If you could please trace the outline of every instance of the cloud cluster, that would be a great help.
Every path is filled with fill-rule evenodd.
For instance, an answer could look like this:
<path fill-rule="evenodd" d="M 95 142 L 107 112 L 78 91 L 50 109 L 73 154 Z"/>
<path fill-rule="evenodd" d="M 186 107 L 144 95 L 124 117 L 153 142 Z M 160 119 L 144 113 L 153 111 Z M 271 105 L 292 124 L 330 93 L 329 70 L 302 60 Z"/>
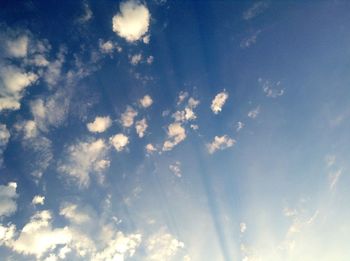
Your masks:
<path fill-rule="evenodd" d="M 211 108 L 211 109 L 215 115 L 222 111 L 222 107 L 223 107 L 225 103 L 228 98 L 228 93 L 225 91 L 224 91 L 217 94 L 212 101 Z"/>
<path fill-rule="evenodd" d="M 223 150 L 227 148 L 232 147 L 236 142 L 235 140 L 231 138 L 227 135 L 222 135 L 224 136 L 215 136 L 213 141 L 211 143 L 207 144 L 207 148 L 209 153 L 212 154 L 218 150 Z"/>
<path fill-rule="evenodd" d="M 139 40 L 148 32 L 150 20 L 151 16 L 147 7 L 136 0 L 129 0 L 120 4 L 120 12 L 113 17 L 112 21 L 113 27 L 113 31 L 117 33 L 120 37 L 124 38 L 127 42 L 134 42 Z"/>
<path fill-rule="evenodd" d="M 169 166 L 169 170 L 176 176 L 180 178 L 181 176 L 182 178 L 181 163 L 182 162 L 177 161 L 173 164 L 170 164 Z"/>
<path fill-rule="evenodd" d="M 168 126 L 167 135 L 167 140 L 164 142 L 163 147 L 163 151 L 169 151 L 173 149 L 176 145 L 183 141 L 186 137 L 186 133 L 185 128 L 180 124 L 182 123 L 174 122 L 176 123 L 172 123 Z"/>

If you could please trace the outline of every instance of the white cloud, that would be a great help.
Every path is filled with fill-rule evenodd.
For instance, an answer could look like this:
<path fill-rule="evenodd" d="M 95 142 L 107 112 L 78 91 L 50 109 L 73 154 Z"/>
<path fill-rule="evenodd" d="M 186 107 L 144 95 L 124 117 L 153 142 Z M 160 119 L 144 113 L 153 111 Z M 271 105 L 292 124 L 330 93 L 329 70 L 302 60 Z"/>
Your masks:
<path fill-rule="evenodd" d="M 136 65 L 140 63 L 142 59 L 142 55 L 140 54 L 135 54 L 134 56 L 133 54 L 130 58 L 130 62 L 132 65 Z"/>
<path fill-rule="evenodd" d="M 188 92 L 184 91 L 181 91 L 179 94 L 178 98 L 177 105 L 180 105 L 188 96 L 189 95 Z"/>
<path fill-rule="evenodd" d="M 11 216 L 17 209 L 16 198 L 17 200 L 18 195 L 16 191 L 17 187 L 17 183 L 13 182 L 9 182 L 6 186 L 2 185 L 0 185 L 0 218 L 4 216 Z"/>
<path fill-rule="evenodd" d="M 125 135 L 121 133 L 115 135 L 110 138 L 110 142 L 118 152 L 119 152 L 125 149 L 125 148 L 129 142 L 129 138 Z"/>
<path fill-rule="evenodd" d="M 145 148 L 147 152 L 147 153 L 152 154 L 154 152 L 158 150 L 153 146 L 154 145 L 150 143 L 146 145 Z"/>
<path fill-rule="evenodd" d="M 146 260 L 154 261 L 158 261 L 171 260 L 177 254 L 180 249 L 184 248 L 184 243 L 180 241 L 171 234 L 166 232 L 162 229 L 158 233 L 154 234 L 147 239 L 146 246 L 147 256 Z"/>
<path fill-rule="evenodd" d="M 148 95 L 146 95 L 141 99 L 140 98 L 139 102 L 143 108 L 147 108 L 151 106 L 153 102 L 152 98 Z"/>
<path fill-rule="evenodd" d="M 86 142 L 79 142 L 76 144 L 69 146 L 67 150 L 67 157 L 66 161 L 60 164 L 59 169 L 61 172 L 67 174 L 77 181 L 80 186 L 88 187 L 90 180 L 90 173 L 97 172 L 101 172 L 105 169 L 101 169 L 101 160 L 107 161 L 107 154 L 108 148 L 106 144 L 103 139 L 99 139 Z M 108 165 L 105 166 L 108 167 Z"/>
<path fill-rule="evenodd" d="M 228 97 L 228 93 L 225 91 L 222 92 L 217 94 L 213 100 L 211 105 L 211 109 L 214 113 L 215 114 L 219 114 L 217 113 L 221 112 L 222 108 L 224 105 Z"/>
<path fill-rule="evenodd" d="M 148 57 L 146 61 L 148 65 L 149 64 L 152 64 L 154 60 L 154 58 L 152 55 Z"/>
<path fill-rule="evenodd" d="M 138 112 L 131 107 L 129 106 L 128 105 L 124 113 L 122 113 L 120 121 L 121 121 L 123 127 L 130 127 L 132 126 L 134 122 L 134 118 L 138 115 Z"/>
<path fill-rule="evenodd" d="M 245 223 L 243 222 L 241 222 L 240 225 L 240 232 L 243 233 L 246 231 L 247 227 Z"/>
<path fill-rule="evenodd" d="M 260 112 L 260 108 L 259 106 L 255 108 L 248 112 L 248 117 L 254 119 L 257 117 Z"/>
<path fill-rule="evenodd" d="M 3 161 L 2 157 L 3 153 L 6 148 L 10 138 L 10 133 L 7 128 L 5 124 L 0 124 L 0 168 L 1 166 Z"/>
<path fill-rule="evenodd" d="M 269 82 L 268 80 L 264 80 L 261 78 L 259 78 L 258 81 L 262 87 L 263 91 L 266 95 L 268 97 L 272 98 L 276 98 L 283 95 L 284 93 L 284 89 L 281 88 L 281 83 L 279 80 L 278 82 L 274 84 Z"/>
<path fill-rule="evenodd" d="M 16 130 L 19 131 L 23 131 L 24 137 L 24 139 L 29 139 L 37 137 L 38 133 L 38 131 L 37 126 L 35 121 L 31 120 L 27 120 L 27 121 L 20 122 L 15 125 Z"/>
<path fill-rule="evenodd" d="M 64 245 L 68 243 L 72 239 L 71 233 L 67 227 L 61 228 L 52 228 L 52 213 L 46 210 L 38 212 L 33 215 L 28 223 L 19 231 L 19 235 L 17 239 L 11 238 L 5 241 L 5 245 L 15 251 L 22 254 L 27 255 L 35 255 L 38 259 L 43 256 L 47 252 L 55 248 L 59 245 Z"/>
<path fill-rule="evenodd" d="M 93 14 L 87 2 L 84 2 L 83 5 L 83 10 L 84 12 L 81 17 L 79 17 L 78 21 L 81 23 L 85 23 L 91 20 L 93 16 Z"/>
<path fill-rule="evenodd" d="M 22 58 L 27 56 L 29 41 L 29 39 L 27 35 L 22 35 L 14 39 L 8 39 L 6 42 L 6 47 L 8 55 L 9 55 L 16 58 Z"/>
<path fill-rule="evenodd" d="M 254 2 L 253 6 L 252 6 L 243 13 L 243 19 L 248 20 L 255 18 L 258 15 L 264 11 L 268 8 L 269 4 L 267 1 L 260 1 L 255 3 Z"/>
<path fill-rule="evenodd" d="M 175 112 L 172 116 L 175 120 L 177 122 L 184 122 L 188 121 L 195 120 L 197 117 L 194 111 L 192 110 L 194 109 L 199 105 L 199 101 L 194 99 L 195 98 L 190 97 L 188 101 L 187 105 L 184 110 L 178 111 Z M 180 96 L 185 97 L 185 94 L 180 94 Z M 180 105 L 182 102 L 181 100 L 181 102 Z"/>
<path fill-rule="evenodd" d="M 99 43 L 99 47 L 102 53 L 104 53 L 108 54 L 112 53 L 115 47 L 113 42 L 109 40 L 104 42 L 100 39 Z"/>
<path fill-rule="evenodd" d="M 147 122 L 145 118 L 144 118 L 141 120 L 136 122 L 135 125 L 136 131 L 139 137 L 141 138 L 143 137 L 148 126 Z"/>
<path fill-rule="evenodd" d="M 181 176 L 182 178 L 181 163 L 182 162 L 177 161 L 173 164 L 170 164 L 169 166 L 169 170 L 176 176 L 180 178 Z"/>
<path fill-rule="evenodd" d="M 45 196 L 37 195 L 32 199 L 32 204 L 35 205 L 44 205 L 45 200 Z"/>
<path fill-rule="evenodd" d="M 207 147 L 210 154 L 212 154 L 218 150 L 223 150 L 227 148 L 232 147 L 236 142 L 235 140 L 231 138 L 227 135 L 222 135 L 224 136 L 215 136 L 213 141 L 211 143 L 207 144 Z"/>
<path fill-rule="evenodd" d="M 0 82 L 0 111 L 5 110 L 18 110 L 20 107 L 20 102 L 23 96 L 25 89 L 37 81 L 38 77 L 35 73 L 30 72 L 26 72 L 19 68 L 12 66 L 5 66 L 0 64 L 1 68 L 0 69 L 0 78 L 2 79 Z"/>
<path fill-rule="evenodd" d="M 174 146 L 175 146 L 181 142 L 186 138 L 186 134 L 185 130 L 181 125 L 181 123 L 176 122 L 169 125 L 168 128 L 167 132 L 168 140 L 165 141 L 163 145 L 163 151 L 167 151 L 172 150 Z"/>
<path fill-rule="evenodd" d="M 120 13 L 116 14 L 112 19 L 113 27 L 113 31 L 117 33 L 121 37 L 125 38 L 129 42 L 133 42 L 139 40 L 148 32 L 150 20 L 150 15 L 149 11 L 146 6 L 135 0 L 129 0 L 120 4 Z"/>
<path fill-rule="evenodd" d="M 109 116 L 105 116 L 107 117 L 96 117 L 94 121 L 90 123 L 87 124 L 87 127 L 90 132 L 96 132 L 101 133 L 105 131 L 111 126 L 112 122 Z"/>
<path fill-rule="evenodd" d="M 60 209 L 60 215 L 63 216 L 72 223 L 80 225 L 91 221 L 90 213 L 87 211 L 79 208 L 78 205 L 70 203 L 64 203 Z"/>
<path fill-rule="evenodd" d="M 238 132 L 243 128 L 245 127 L 243 126 L 245 126 L 243 122 L 239 121 L 238 121 L 236 125 L 237 126 L 236 129 L 237 133 Z"/>

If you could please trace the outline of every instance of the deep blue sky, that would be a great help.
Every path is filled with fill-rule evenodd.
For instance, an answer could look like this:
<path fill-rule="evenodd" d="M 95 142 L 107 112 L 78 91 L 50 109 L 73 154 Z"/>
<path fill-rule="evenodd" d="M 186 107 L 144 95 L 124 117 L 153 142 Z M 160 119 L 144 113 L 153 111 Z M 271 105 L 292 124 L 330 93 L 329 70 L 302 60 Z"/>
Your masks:
<path fill-rule="evenodd" d="M 350 211 L 349 207 L 350 103 L 350 3 L 346 1 L 182 1 L 159 0 L 144 1 L 0 1 L 0 260 L 155 260 L 214 261 L 249 260 L 349 260 Z"/>

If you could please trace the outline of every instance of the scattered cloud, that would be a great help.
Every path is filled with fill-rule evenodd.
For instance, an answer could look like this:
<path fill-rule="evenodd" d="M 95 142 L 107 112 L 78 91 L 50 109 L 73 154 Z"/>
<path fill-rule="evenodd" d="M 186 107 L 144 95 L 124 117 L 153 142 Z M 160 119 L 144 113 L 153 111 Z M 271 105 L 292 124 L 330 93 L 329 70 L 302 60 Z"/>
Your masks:
<path fill-rule="evenodd" d="M 179 105 L 189 96 L 188 92 L 184 91 L 181 91 L 179 94 L 178 98 L 177 105 Z"/>
<path fill-rule="evenodd" d="M 338 169 L 338 170 L 330 172 L 328 175 L 329 176 L 330 188 L 332 190 L 333 190 L 338 182 L 339 179 L 343 172 L 343 169 Z"/>
<path fill-rule="evenodd" d="M 142 59 L 142 55 L 140 54 L 136 54 L 129 57 L 130 61 L 130 62 L 132 65 L 136 65 L 140 63 Z"/>
<path fill-rule="evenodd" d="M 143 120 L 136 121 L 135 125 L 136 131 L 139 137 L 142 138 L 144 135 L 147 128 L 148 127 L 147 122 L 145 118 L 141 119 Z"/>
<path fill-rule="evenodd" d="M 258 80 L 259 83 L 262 87 L 263 91 L 266 95 L 268 97 L 272 98 L 276 98 L 283 95 L 284 94 L 284 90 L 285 89 L 281 88 L 281 82 L 279 81 L 275 83 L 274 84 L 267 80 L 262 80 L 264 79 L 260 78 Z"/>
<path fill-rule="evenodd" d="M 124 113 L 122 113 L 120 121 L 121 121 L 122 126 L 127 128 L 132 126 L 134 122 L 134 118 L 138 115 L 138 112 L 131 107 L 129 106 L 128 105 Z"/>
<path fill-rule="evenodd" d="M 207 144 L 207 148 L 210 154 L 212 154 L 218 150 L 223 150 L 233 146 L 236 142 L 235 140 L 231 138 L 227 135 L 222 135 L 224 136 L 215 136 L 213 141 L 211 143 Z"/>
<path fill-rule="evenodd" d="M 80 224 L 85 224 L 91 221 L 92 215 L 85 209 L 80 209 L 78 205 L 70 203 L 63 203 L 60 209 L 59 215 L 63 216 L 72 223 L 75 224 L 82 225 Z"/>
<path fill-rule="evenodd" d="M 143 108 L 147 108 L 151 106 L 153 104 L 153 100 L 152 99 L 149 95 L 145 95 L 142 99 L 139 100 L 139 102 Z"/>
<path fill-rule="evenodd" d="M 242 222 L 240 224 L 240 232 L 243 233 L 246 231 L 247 227 L 246 223 Z"/>
<path fill-rule="evenodd" d="M 120 4 L 120 12 L 114 16 L 112 20 L 113 26 L 113 31 L 117 33 L 120 37 L 124 38 L 127 42 L 134 42 L 140 40 L 148 32 L 150 20 L 151 15 L 150 15 L 149 11 L 145 5 L 135 0 L 128 0 Z"/>
<path fill-rule="evenodd" d="M 27 56 L 28 51 L 29 39 L 28 35 L 18 35 L 20 36 L 11 39 L 7 39 L 5 40 L 6 50 L 8 55 L 17 58 L 23 58 Z"/>
<path fill-rule="evenodd" d="M 152 64 L 154 60 L 154 58 L 152 55 L 146 58 L 148 59 L 146 60 L 147 64 Z"/>
<path fill-rule="evenodd" d="M 99 41 L 99 48 L 102 53 L 107 54 L 112 54 L 114 50 L 116 50 L 121 53 L 122 49 L 119 45 L 115 43 L 110 40 L 106 41 L 103 41 L 101 38 Z"/>
<path fill-rule="evenodd" d="M 87 124 L 87 127 L 90 132 L 96 132 L 101 133 L 105 131 L 111 126 L 112 122 L 109 116 L 105 116 L 107 117 L 96 117 L 94 121 L 90 123 Z"/>
<path fill-rule="evenodd" d="M 186 138 L 186 132 L 184 128 L 185 127 L 182 127 L 181 123 L 175 122 L 176 123 L 171 123 L 168 127 L 167 133 L 168 139 L 164 142 L 163 147 L 163 151 L 169 151 L 173 149 L 173 147 L 174 147 L 181 142 Z"/>
<path fill-rule="evenodd" d="M 169 166 L 169 170 L 176 176 L 180 178 L 182 177 L 181 164 L 181 162 L 177 161 L 173 164 L 170 164 Z"/>
<path fill-rule="evenodd" d="M 260 112 L 260 108 L 259 106 L 254 109 L 248 112 L 248 117 L 254 119 L 257 117 Z"/>
<path fill-rule="evenodd" d="M 154 147 L 154 145 L 150 143 L 146 145 L 145 148 L 147 153 L 151 154 L 156 151 L 158 150 Z"/>
<path fill-rule="evenodd" d="M 36 195 L 32 200 L 32 204 L 35 205 L 44 205 L 45 197 L 46 196 Z"/>
<path fill-rule="evenodd" d="M 92 19 L 93 15 L 92 10 L 91 11 L 90 7 L 88 3 L 84 1 L 83 4 L 83 13 L 81 17 L 79 17 L 78 21 L 81 23 L 86 23 Z"/>
<path fill-rule="evenodd" d="M 17 183 L 13 182 L 11 182 L 6 185 L 0 185 L 0 218 L 5 216 L 6 217 L 11 216 L 17 209 L 17 205 L 16 200 L 18 196 L 18 195 L 16 191 L 17 187 Z"/>
<path fill-rule="evenodd" d="M 243 122 L 239 121 L 238 121 L 236 125 L 236 131 L 238 132 L 242 129 L 243 129 L 245 125 L 244 124 Z"/>
<path fill-rule="evenodd" d="M 90 182 L 90 173 L 96 172 L 101 173 L 110 164 L 105 164 L 105 162 L 108 162 L 107 155 L 108 148 L 106 144 L 103 139 L 98 139 L 85 142 L 84 141 L 78 142 L 68 147 L 67 152 L 66 150 L 67 156 L 65 160 L 59 164 L 59 171 L 68 175 L 78 182 L 79 186 L 87 187 Z"/>
<path fill-rule="evenodd" d="M 254 18 L 266 10 L 269 6 L 269 2 L 267 1 L 261 1 L 254 3 L 252 6 L 243 13 L 243 19 L 246 20 L 250 20 Z"/>
<path fill-rule="evenodd" d="M 240 46 L 243 50 L 244 49 L 248 48 L 256 43 L 258 37 L 261 32 L 261 30 L 258 30 L 253 33 L 253 34 L 246 38 L 241 41 Z"/>
<path fill-rule="evenodd" d="M 5 150 L 9 141 L 11 135 L 7 128 L 5 124 L 0 124 L 0 167 L 1 167 L 3 160 L 2 158 L 4 150 Z"/>
<path fill-rule="evenodd" d="M 129 142 L 129 138 L 125 135 L 121 133 L 115 135 L 110 138 L 110 142 L 118 152 L 119 152 L 123 151 Z"/>
<path fill-rule="evenodd" d="M 211 105 L 211 109 L 215 115 L 222 111 L 222 107 L 223 107 L 225 103 L 228 98 L 228 93 L 225 91 L 218 93 L 213 100 Z"/>

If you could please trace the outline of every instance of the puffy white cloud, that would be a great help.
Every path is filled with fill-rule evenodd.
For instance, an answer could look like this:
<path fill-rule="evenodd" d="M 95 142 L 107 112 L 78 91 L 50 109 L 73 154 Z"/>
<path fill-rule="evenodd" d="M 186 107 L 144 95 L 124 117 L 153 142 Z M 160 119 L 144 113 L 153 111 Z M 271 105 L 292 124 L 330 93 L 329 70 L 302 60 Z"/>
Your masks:
<path fill-rule="evenodd" d="M 176 176 L 180 178 L 182 175 L 181 166 L 181 162 L 177 161 L 173 164 L 170 164 L 169 166 L 169 170 Z"/>
<path fill-rule="evenodd" d="M 0 218 L 4 216 L 9 216 L 13 214 L 17 209 L 16 199 L 18 195 L 16 191 L 17 187 L 17 185 L 15 182 L 11 182 L 7 184 L 9 185 L 3 186 L 5 185 L 0 185 Z"/>
<path fill-rule="evenodd" d="M 211 109 L 214 113 L 215 114 L 219 114 L 217 113 L 221 112 L 222 108 L 224 105 L 229 96 L 227 92 L 225 91 L 218 93 L 213 100 L 211 105 Z"/>
<path fill-rule="evenodd" d="M 146 260 L 157 261 L 171 260 L 178 252 L 180 249 L 184 248 L 184 243 L 180 241 L 172 235 L 173 234 L 168 233 L 162 229 L 157 233 L 149 237 L 146 243 L 146 246 L 147 256 Z"/>
<path fill-rule="evenodd" d="M 264 80 L 261 78 L 259 78 L 258 81 L 262 87 L 263 90 L 267 97 L 274 98 L 276 98 L 283 95 L 284 93 L 284 89 L 281 88 L 281 83 L 279 80 L 278 82 L 274 84 L 269 82 L 268 80 Z"/>
<path fill-rule="evenodd" d="M 36 195 L 32 200 L 32 204 L 35 205 L 44 205 L 45 197 L 46 196 Z"/>
<path fill-rule="evenodd" d="M 134 122 L 134 118 L 138 115 L 138 112 L 131 107 L 129 106 L 128 105 L 124 113 L 122 113 L 120 121 L 121 121 L 123 127 L 130 127 L 132 126 Z"/>
<path fill-rule="evenodd" d="M 187 105 L 184 110 L 178 111 L 175 112 L 172 116 L 175 120 L 177 122 L 184 122 L 188 121 L 195 120 L 197 117 L 194 111 L 192 110 L 194 109 L 199 105 L 199 101 L 194 99 L 195 98 L 190 97 L 188 101 Z M 180 97 L 185 97 L 184 100 L 187 96 L 184 94 L 180 94 L 179 98 Z M 181 100 L 180 105 L 182 102 Z"/>
<path fill-rule="evenodd" d="M 227 135 L 222 135 L 224 136 L 215 136 L 213 141 L 211 143 L 207 144 L 207 147 L 210 154 L 212 154 L 218 150 L 223 150 L 227 148 L 232 147 L 236 142 L 235 140 L 231 138 Z"/>
<path fill-rule="evenodd" d="M 249 9 L 247 9 L 243 14 L 243 19 L 248 20 L 255 18 L 258 15 L 267 9 L 269 5 L 268 1 L 263 1 L 265 0 L 254 3 Z"/>
<path fill-rule="evenodd" d="M 0 167 L 2 164 L 3 158 L 2 160 L 3 151 L 5 150 L 11 135 L 7 128 L 5 124 L 0 124 Z"/>
<path fill-rule="evenodd" d="M 150 20 L 150 15 L 149 11 L 146 6 L 135 0 L 129 0 L 120 4 L 120 12 L 114 16 L 112 20 L 113 26 L 113 31 L 117 33 L 121 37 L 125 38 L 129 42 L 133 42 L 139 40 L 148 32 Z"/>
<path fill-rule="evenodd" d="M 35 73 L 30 72 L 26 72 L 21 69 L 14 66 L 5 66 L 0 64 L 1 68 L 0 69 L 0 78 L 2 79 L 0 82 L 0 111 L 5 110 L 18 110 L 20 107 L 20 102 L 23 96 L 23 93 L 26 88 L 33 84 L 37 81 L 38 77 Z"/>
<path fill-rule="evenodd" d="M 72 239 L 71 233 L 67 227 L 61 228 L 52 228 L 52 215 L 50 211 L 45 210 L 36 213 L 32 216 L 30 220 L 19 232 L 19 236 L 15 239 L 13 238 L 6 241 L 5 244 L 6 246 L 19 253 L 26 255 L 35 255 L 38 259 L 42 256 L 47 252 L 55 248 L 59 245 L 64 245 L 68 243 Z"/>
<path fill-rule="evenodd" d="M 145 118 L 144 118 L 141 120 L 136 122 L 135 125 L 136 131 L 139 137 L 141 138 L 143 137 L 148 126 L 147 122 Z"/>
<path fill-rule="evenodd" d="M 148 95 L 146 95 L 141 99 L 140 98 L 139 102 L 143 108 L 147 108 L 151 106 L 153 102 L 152 98 Z"/>
<path fill-rule="evenodd" d="M 59 169 L 60 172 L 67 174 L 77 181 L 79 185 L 87 187 L 90 181 L 90 173 L 96 172 L 101 173 L 105 168 L 101 169 L 101 161 L 107 161 L 107 154 L 108 148 L 106 144 L 103 139 L 98 139 L 86 142 L 79 142 L 76 144 L 69 146 L 67 150 L 67 158 L 64 162 L 60 164 Z M 110 166 L 107 163 L 106 167 Z"/>
<path fill-rule="evenodd" d="M 154 147 L 154 145 L 150 143 L 146 145 L 145 148 L 148 154 L 149 153 L 150 154 L 158 150 Z"/>
<path fill-rule="evenodd" d="M 169 125 L 168 128 L 167 132 L 168 140 L 165 141 L 163 145 L 163 151 L 167 151 L 172 150 L 174 146 L 175 146 L 181 142 L 186 138 L 186 134 L 185 130 L 181 125 L 181 123 L 176 122 Z"/>
<path fill-rule="evenodd" d="M 87 124 L 87 127 L 90 132 L 96 132 L 101 133 L 108 129 L 111 126 L 112 122 L 109 116 L 105 116 L 107 117 L 96 117 L 94 121 L 90 123 Z"/>
<path fill-rule="evenodd" d="M 118 152 L 122 151 L 126 147 L 129 142 L 129 138 L 125 135 L 121 133 L 115 135 L 110 138 L 110 142 Z"/>
<path fill-rule="evenodd" d="M 251 119 L 255 119 L 258 115 L 260 112 L 260 108 L 259 106 L 255 108 L 248 112 L 248 117 L 253 118 Z"/>
<path fill-rule="evenodd" d="M 29 39 L 27 35 L 23 35 L 19 36 L 14 39 L 7 39 L 6 42 L 6 47 L 8 55 L 9 55 L 16 58 L 22 58 L 27 56 L 29 41 Z"/>
<path fill-rule="evenodd" d="M 114 46 L 113 42 L 109 40 L 110 41 L 103 42 L 101 39 L 99 43 L 99 47 L 101 51 L 101 52 L 106 53 L 112 53 L 114 48 Z"/>
<path fill-rule="evenodd" d="M 136 65 L 140 63 L 142 59 L 142 55 L 140 54 L 135 54 L 134 56 L 133 54 L 130 58 L 130 62 L 132 65 Z"/>

